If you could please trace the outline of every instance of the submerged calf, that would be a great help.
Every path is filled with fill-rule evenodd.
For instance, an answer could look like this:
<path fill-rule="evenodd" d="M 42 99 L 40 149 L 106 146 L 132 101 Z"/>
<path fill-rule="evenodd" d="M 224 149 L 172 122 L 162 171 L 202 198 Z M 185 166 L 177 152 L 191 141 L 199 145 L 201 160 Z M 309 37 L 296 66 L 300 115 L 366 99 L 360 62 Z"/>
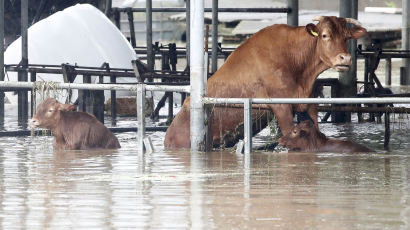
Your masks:
<path fill-rule="evenodd" d="M 116 149 L 121 147 L 118 140 L 113 133 L 92 115 L 84 112 L 75 112 L 76 106 L 73 105 L 59 103 L 55 98 L 48 98 L 38 105 L 37 112 L 31 120 L 30 122 L 30 126 L 50 129 L 54 137 L 53 149 L 81 150 L 86 149 L 100 148 L 107 149 Z"/>
<path fill-rule="evenodd" d="M 324 134 L 319 131 L 310 120 L 306 120 L 296 125 L 295 125 L 291 132 L 284 136 L 280 138 L 279 143 L 283 146 L 295 151 L 312 152 L 327 152 L 344 153 L 367 152 L 372 152 L 374 151 L 362 145 L 352 142 L 348 140 L 341 140 L 331 139 L 327 138 Z"/>

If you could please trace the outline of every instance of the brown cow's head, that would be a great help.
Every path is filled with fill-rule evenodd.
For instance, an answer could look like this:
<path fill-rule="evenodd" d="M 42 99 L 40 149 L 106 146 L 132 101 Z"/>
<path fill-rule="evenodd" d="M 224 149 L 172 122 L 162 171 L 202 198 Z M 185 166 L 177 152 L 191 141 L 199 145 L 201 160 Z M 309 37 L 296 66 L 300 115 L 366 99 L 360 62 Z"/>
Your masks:
<path fill-rule="evenodd" d="M 328 66 L 338 71 L 347 71 L 351 65 L 352 62 L 351 57 L 347 50 L 347 43 L 349 39 L 357 39 L 363 36 L 368 32 L 364 29 L 357 20 L 349 18 L 340 18 L 333 16 L 320 16 L 313 19 L 315 21 L 319 21 L 319 23 L 315 25 L 311 23 L 305 26 L 306 31 L 317 39 L 317 50 L 319 53 L 320 59 Z M 353 28 L 347 27 L 348 23 L 353 24 Z"/>
<path fill-rule="evenodd" d="M 36 127 L 52 129 L 57 123 L 60 118 L 60 111 L 73 111 L 76 109 L 76 105 L 65 104 L 59 103 L 56 99 L 52 98 L 48 98 L 38 105 L 36 114 L 33 117 L 30 122 L 31 127 Z"/>
<path fill-rule="evenodd" d="M 313 122 L 309 120 L 306 120 L 294 126 L 290 133 L 281 137 L 279 141 L 280 145 L 288 148 L 294 151 L 313 151 L 317 149 L 322 146 L 327 139 L 325 135 L 318 130 L 314 125 Z"/>

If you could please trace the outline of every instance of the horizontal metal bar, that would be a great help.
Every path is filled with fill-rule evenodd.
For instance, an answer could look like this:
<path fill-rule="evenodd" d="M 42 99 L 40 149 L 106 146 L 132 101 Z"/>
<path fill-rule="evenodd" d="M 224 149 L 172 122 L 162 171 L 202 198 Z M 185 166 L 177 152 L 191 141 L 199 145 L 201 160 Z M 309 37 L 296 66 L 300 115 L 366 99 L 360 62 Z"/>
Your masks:
<path fill-rule="evenodd" d="M 126 77 L 135 77 L 135 75 L 132 69 L 130 69 L 128 73 L 128 71 L 112 71 L 108 72 L 103 70 L 81 69 L 74 69 L 74 70 L 69 73 L 71 73 L 77 75 L 82 75 L 87 74 L 85 75 L 100 76 L 107 76 Z M 29 72 L 43 73 L 52 74 L 62 74 L 63 70 L 60 68 L 56 68 L 50 67 L 52 68 L 32 67 L 26 68 L 14 66 L 6 66 L 6 71 L 14 72 L 27 70 Z"/>
<path fill-rule="evenodd" d="M 336 112 L 334 111 L 343 112 L 353 112 L 374 113 L 381 112 L 400 113 L 410 113 L 410 108 L 400 107 L 389 107 L 391 106 L 383 107 L 365 107 L 345 106 L 318 106 L 318 108 L 317 108 L 319 112 Z"/>
<path fill-rule="evenodd" d="M 30 136 L 31 134 L 31 130 L 15 130 L 11 131 L 0 131 L 0 137 L 6 137 L 25 136 Z M 139 128 L 135 127 L 111 127 L 113 128 L 109 128 L 113 133 L 130 132 L 137 132 Z M 150 127 L 145 127 L 146 131 L 150 132 L 161 131 L 166 131 L 168 127 L 169 126 L 154 126 Z M 35 130 L 33 135 L 39 136 L 43 135 L 42 130 Z"/>
<path fill-rule="evenodd" d="M 398 53 L 382 53 L 378 56 L 382 59 L 389 58 L 410 58 L 410 54 Z M 376 54 L 372 53 L 359 53 L 357 56 L 360 58 L 365 58 L 367 56 L 372 56 Z"/>
<path fill-rule="evenodd" d="M 57 88 L 64 89 L 72 89 L 95 90 L 107 90 L 130 91 L 137 91 L 137 85 L 135 84 L 131 85 L 127 84 L 128 85 L 116 84 L 100 84 L 68 83 L 52 82 L 55 83 Z M 145 89 L 148 91 L 154 91 L 177 92 L 183 92 L 190 93 L 190 86 L 180 86 L 158 85 L 146 85 Z M 33 88 L 35 84 L 39 84 L 42 82 L 22 82 L 4 81 L 0 81 L 0 88 Z"/>
<path fill-rule="evenodd" d="M 252 103 L 255 104 L 371 104 L 369 103 L 378 104 L 388 104 L 395 103 L 410 104 L 410 98 L 393 97 L 387 98 L 382 98 L 377 97 L 373 98 L 252 98 Z M 203 97 L 203 103 L 208 104 L 241 104 L 245 102 L 245 98 L 217 98 Z"/>
<path fill-rule="evenodd" d="M 286 13 L 290 12 L 290 8 L 218 8 L 218 12 L 228 12 L 233 13 L 237 12 L 248 13 Z M 152 8 L 152 12 L 186 12 L 186 8 L 179 7 L 176 7 L 172 8 Z M 112 8 L 113 11 L 122 12 L 137 12 L 144 13 L 146 12 L 146 8 Z M 204 12 L 212 12 L 212 8 L 206 8 L 205 7 Z"/>

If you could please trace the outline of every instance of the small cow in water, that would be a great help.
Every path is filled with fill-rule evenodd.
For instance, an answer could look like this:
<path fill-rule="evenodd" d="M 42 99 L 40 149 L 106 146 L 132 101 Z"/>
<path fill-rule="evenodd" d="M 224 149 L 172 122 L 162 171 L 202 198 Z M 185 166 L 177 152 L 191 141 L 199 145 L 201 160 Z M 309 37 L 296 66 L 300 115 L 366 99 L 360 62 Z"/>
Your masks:
<path fill-rule="evenodd" d="M 116 149 L 121 147 L 118 140 L 113 133 L 92 115 L 84 112 L 77 112 L 73 110 L 77 109 L 75 105 L 64 104 L 60 103 L 54 98 L 48 98 L 38 105 L 37 112 L 31 120 L 31 126 L 50 129 L 54 137 L 54 149 L 80 150 L 97 148 L 108 149 Z"/>
<path fill-rule="evenodd" d="M 355 19 L 322 16 L 313 18 L 318 24 L 309 24 L 305 26 L 293 27 L 286 25 L 275 25 L 262 29 L 238 47 L 228 58 L 222 67 L 209 78 L 207 85 L 207 96 L 221 98 L 305 98 L 311 96 L 313 85 L 318 75 L 327 69 L 332 68 L 338 71 L 347 71 L 352 63 L 351 56 L 347 50 L 347 43 L 349 39 L 357 39 L 365 35 L 367 31 Z M 212 128 L 213 144 L 214 148 L 220 145 L 233 146 L 243 135 L 243 109 L 231 108 L 217 108 L 213 110 Z M 167 149 L 190 148 L 190 102 L 188 98 L 179 112 L 169 127 L 166 134 L 164 144 Z M 293 111 L 301 112 L 306 110 L 317 126 L 317 111 L 316 106 L 280 104 L 268 105 L 277 118 L 283 134 L 289 133 L 293 126 Z M 253 130 L 255 134 L 267 126 L 268 112 L 254 109 L 252 116 L 254 120 Z M 351 28 L 347 27 L 349 23 L 355 26 Z M 258 125 L 254 122 L 258 120 Z"/>
<path fill-rule="evenodd" d="M 368 152 L 373 152 L 373 150 L 359 144 L 346 140 L 341 140 L 331 139 L 327 138 L 324 134 L 319 131 L 310 120 L 306 120 L 293 127 L 292 131 L 280 138 L 279 143 L 283 146 L 288 148 L 293 151 L 312 152 L 324 152 L 345 153 Z"/>

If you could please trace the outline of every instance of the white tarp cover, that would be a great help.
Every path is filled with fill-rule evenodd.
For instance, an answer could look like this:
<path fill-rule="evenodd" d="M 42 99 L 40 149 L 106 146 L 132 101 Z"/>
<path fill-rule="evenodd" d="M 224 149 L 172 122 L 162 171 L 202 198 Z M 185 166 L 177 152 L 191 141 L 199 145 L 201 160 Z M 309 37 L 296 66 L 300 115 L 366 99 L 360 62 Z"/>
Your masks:
<path fill-rule="evenodd" d="M 60 65 L 64 63 L 68 63 L 73 65 L 99 67 L 105 62 L 109 63 L 110 67 L 119 68 L 132 68 L 131 61 L 138 58 L 132 47 L 123 35 L 117 28 L 100 10 L 89 4 L 78 4 L 56 13 L 36 23 L 29 28 L 28 33 L 28 58 L 30 64 L 41 64 Z M 9 46 L 5 52 L 5 64 L 18 64 L 21 59 L 21 36 Z M 54 81 L 62 82 L 64 78 L 60 75 L 37 74 L 37 80 Z M 14 73 L 8 73 L 5 80 L 16 81 L 18 76 Z M 130 78 L 121 78 L 116 82 L 136 82 L 136 79 Z M 82 82 L 82 76 L 77 76 L 76 82 Z M 7 94 L 12 104 L 16 100 L 10 98 L 11 94 Z M 126 94 L 126 92 L 116 92 L 120 94 Z M 110 92 L 106 92 L 106 99 Z"/>

